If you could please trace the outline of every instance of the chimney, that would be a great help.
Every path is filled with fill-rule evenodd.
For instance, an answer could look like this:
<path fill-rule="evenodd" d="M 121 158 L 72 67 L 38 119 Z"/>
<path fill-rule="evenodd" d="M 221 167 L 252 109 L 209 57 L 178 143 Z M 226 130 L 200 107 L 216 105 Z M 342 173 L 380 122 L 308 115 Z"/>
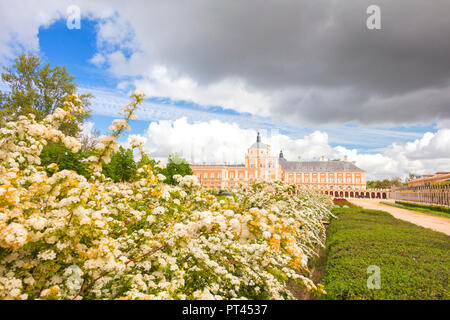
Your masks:
<path fill-rule="evenodd" d="M 321 161 L 325 161 L 325 156 L 322 156 L 321 159 Z"/>
<path fill-rule="evenodd" d="M 346 154 L 344 157 L 344 161 L 348 161 L 348 156 Z"/>
<path fill-rule="evenodd" d="M 356 165 L 356 161 L 352 161 L 352 164 L 355 165 Z"/>
<path fill-rule="evenodd" d="M 316 161 L 316 157 L 314 157 L 313 160 Z"/>
<path fill-rule="evenodd" d="M 301 160 L 301 156 L 298 156 L 298 160 L 300 163 Z"/>

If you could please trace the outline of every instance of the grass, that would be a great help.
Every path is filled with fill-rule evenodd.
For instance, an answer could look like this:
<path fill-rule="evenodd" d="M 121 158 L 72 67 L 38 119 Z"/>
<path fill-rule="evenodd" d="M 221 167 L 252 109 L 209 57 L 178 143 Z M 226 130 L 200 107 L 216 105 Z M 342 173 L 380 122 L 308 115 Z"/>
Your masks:
<path fill-rule="evenodd" d="M 355 207 L 355 205 L 354 205 L 345 199 L 334 199 L 333 202 L 335 205 L 341 206 L 341 207 L 345 205 L 349 207 Z"/>
<path fill-rule="evenodd" d="M 450 237 L 444 234 L 420 227 L 404 221 L 396 219 L 387 213 L 382 211 L 368 210 L 353 206 L 349 208 L 337 208 L 332 211 L 339 218 L 331 220 L 328 232 L 327 246 L 325 254 L 325 269 L 322 281 L 328 294 L 324 299 L 450 299 L 449 285 L 450 267 Z M 366 282 L 371 274 L 367 273 L 367 269 L 371 264 L 379 267 L 381 271 L 381 289 L 368 290 Z"/>
<path fill-rule="evenodd" d="M 407 209 L 416 211 L 428 214 L 450 218 L 450 207 L 438 206 L 434 205 L 430 205 L 400 201 L 395 201 L 395 204 L 391 203 L 383 202 L 383 204 L 393 205 L 394 206 Z"/>
<path fill-rule="evenodd" d="M 220 201 L 222 200 L 227 201 L 230 197 L 233 198 L 234 202 L 236 202 L 236 197 L 233 193 L 233 195 L 216 195 L 217 200 Z"/>

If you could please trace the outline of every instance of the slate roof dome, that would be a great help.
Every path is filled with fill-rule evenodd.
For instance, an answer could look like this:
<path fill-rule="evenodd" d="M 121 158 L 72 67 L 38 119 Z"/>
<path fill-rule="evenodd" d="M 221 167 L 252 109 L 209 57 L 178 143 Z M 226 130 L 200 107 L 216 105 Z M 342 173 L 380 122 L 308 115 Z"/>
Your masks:
<path fill-rule="evenodd" d="M 257 139 L 256 143 L 252 144 L 253 145 L 249 148 L 252 149 L 263 149 L 268 147 L 269 146 L 261 142 L 261 139 L 259 131 L 257 135 Z"/>

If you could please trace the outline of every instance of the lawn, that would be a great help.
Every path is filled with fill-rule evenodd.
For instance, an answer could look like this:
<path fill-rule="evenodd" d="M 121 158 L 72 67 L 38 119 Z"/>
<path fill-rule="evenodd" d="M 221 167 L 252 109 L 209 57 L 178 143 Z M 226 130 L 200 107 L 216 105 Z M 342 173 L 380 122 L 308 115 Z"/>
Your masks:
<path fill-rule="evenodd" d="M 236 201 L 236 196 L 234 195 L 217 195 L 216 197 L 218 201 L 224 200 L 225 201 L 229 200 L 231 197 L 235 203 Z"/>
<path fill-rule="evenodd" d="M 349 208 L 334 208 L 333 212 L 338 218 L 331 221 L 328 232 L 327 246 L 325 256 L 325 269 L 322 281 L 328 294 L 324 299 L 450 299 L 449 285 L 450 267 L 450 237 L 445 234 L 422 228 L 413 224 L 393 218 L 388 212 L 368 210 L 353 206 Z M 367 268 L 372 265 L 380 267 L 381 281 L 381 289 L 368 290 L 366 282 L 371 274 L 367 273 Z"/>

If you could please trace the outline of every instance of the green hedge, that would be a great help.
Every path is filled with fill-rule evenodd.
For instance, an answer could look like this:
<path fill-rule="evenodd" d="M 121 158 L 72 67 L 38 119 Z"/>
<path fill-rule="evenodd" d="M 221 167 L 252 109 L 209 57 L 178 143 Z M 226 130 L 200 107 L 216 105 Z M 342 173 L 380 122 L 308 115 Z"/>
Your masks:
<path fill-rule="evenodd" d="M 431 205 L 422 204 L 414 203 L 399 201 L 395 201 L 396 204 L 399 204 L 407 207 L 416 208 L 427 209 L 429 210 L 442 212 L 450 214 L 450 207 L 445 207 L 441 206 Z"/>
<path fill-rule="evenodd" d="M 328 232 L 325 269 L 322 281 L 328 294 L 324 299 L 450 299 L 449 286 L 450 264 L 450 237 L 445 234 L 422 228 L 413 224 L 394 218 L 386 212 L 381 211 L 367 210 L 357 207 L 346 209 L 339 208 L 332 211 L 339 217 L 331 221 Z M 379 267 L 381 271 L 381 290 L 369 290 L 366 283 L 369 276 L 367 269 L 371 264 Z"/>

